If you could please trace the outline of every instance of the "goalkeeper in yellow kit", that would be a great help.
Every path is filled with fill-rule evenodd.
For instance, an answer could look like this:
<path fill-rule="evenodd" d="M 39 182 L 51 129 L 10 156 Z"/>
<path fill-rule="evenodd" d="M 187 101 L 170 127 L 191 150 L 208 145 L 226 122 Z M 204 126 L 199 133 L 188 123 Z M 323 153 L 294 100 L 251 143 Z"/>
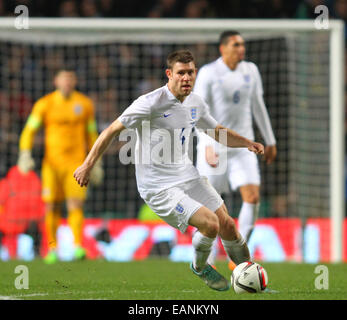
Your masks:
<path fill-rule="evenodd" d="M 56 233 L 60 223 L 62 203 L 65 199 L 68 213 L 68 221 L 74 237 L 75 249 L 75 259 L 83 259 L 86 254 L 84 249 L 81 245 L 82 241 L 83 215 L 83 205 L 86 198 L 86 189 L 79 186 L 72 176 L 75 168 L 83 162 L 89 149 L 91 148 L 98 136 L 94 114 L 94 107 L 92 101 L 85 95 L 75 90 L 77 79 L 74 71 L 66 70 L 59 70 L 54 79 L 55 91 L 44 96 L 36 102 L 28 119 L 20 137 L 18 165 L 23 174 L 34 168 L 34 161 L 31 155 L 31 151 L 35 134 L 40 127 L 44 126 L 45 144 L 45 150 L 41 173 L 42 183 L 42 196 L 46 206 L 46 213 L 45 220 L 49 252 L 44 260 L 47 264 L 55 263 L 58 259 L 56 248 L 57 242 Z M 101 183 L 104 175 L 100 161 L 91 175 L 92 182 L 97 185 Z"/>

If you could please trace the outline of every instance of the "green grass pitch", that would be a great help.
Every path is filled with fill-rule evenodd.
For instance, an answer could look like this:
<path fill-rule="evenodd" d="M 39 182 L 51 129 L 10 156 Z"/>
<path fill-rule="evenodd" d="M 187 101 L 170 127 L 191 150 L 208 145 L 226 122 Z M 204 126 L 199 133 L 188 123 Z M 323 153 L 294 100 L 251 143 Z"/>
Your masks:
<path fill-rule="evenodd" d="M 39 299 L 50 300 L 101 299 L 124 300 L 318 300 L 347 300 L 347 264 L 324 264 L 328 269 L 329 274 L 328 279 L 329 288 L 319 290 L 315 288 L 315 281 L 319 274 L 315 273 L 316 264 L 279 263 L 261 263 L 267 271 L 269 278 L 269 287 L 278 293 L 245 294 L 237 295 L 231 290 L 224 292 L 219 292 L 209 289 L 189 268 L 189 263 L 176 263 L 163 259 L 150 259 L 145 261 L 123 262 L 108 262 L 101 260 L 94 260 L 74 262 L 62 262 L 52 265 L 45 265 L 41 260 L 0 262 L 0 299 L 18 299 L 33 300 Z M 15 278 L 21 275 L 14 272 L 17 265 L 26 265 L 29 272 L 29 289 L 15 289 Z M 225 262 L 216 262 L 217 269 L 225 276 L 229 278 L 231 274 Z"/>

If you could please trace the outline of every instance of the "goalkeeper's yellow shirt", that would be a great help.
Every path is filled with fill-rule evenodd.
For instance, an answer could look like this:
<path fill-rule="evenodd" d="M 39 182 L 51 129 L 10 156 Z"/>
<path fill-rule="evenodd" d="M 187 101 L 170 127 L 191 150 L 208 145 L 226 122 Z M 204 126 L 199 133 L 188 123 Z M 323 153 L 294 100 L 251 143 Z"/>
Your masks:
<path fill-rule="evenodd" d="M 45 152 L 44 161 L 53 167 L 71 166 L 75 166 L 82 163 L 87 153 L 97 138 L 97 131 L 92 100 L 82 93 L 75 91 L 66 99 L 58 90 L 43 97 L 36 102 L 24 128 L 20 140 L 20 150 L 31 150 L 33 142 L 34 133 L 42 126 L 44 127 Z"/>

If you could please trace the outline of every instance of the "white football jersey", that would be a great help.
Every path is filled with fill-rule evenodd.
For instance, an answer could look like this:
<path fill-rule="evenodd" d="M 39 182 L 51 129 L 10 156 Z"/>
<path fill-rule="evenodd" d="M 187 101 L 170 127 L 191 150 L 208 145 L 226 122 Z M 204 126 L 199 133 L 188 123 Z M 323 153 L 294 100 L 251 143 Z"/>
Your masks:
<path fill-rule="evenodd" d="M 137 138 L 136 147 L 136 176 L 138 189 L 140 194 L 143 199 L 147 199 L 152 195 L 176 185 L 200 177 L 198 171 L 193 165 L 188 156 L 188 148 L 187 144 L 191 133 L 194 127 L 205 129 L 214 129 L 217 125 L 217 121 L 209 115 L 208 107 L 201 97 L 193 92 L 181 103 L 170 91 L 166 85 L 147 94 L 141 96 L 132 103 L 123 113 L 119 118 L 120 122 L 127 128 L 136 129 Z"/>
<path fill-rule="evenodd" d="M 210 109 L 210 114 L 222 125 L 235 131 L 239 134 L 251 140 L 254 140 L 253 120 L 253 115 L 267 145 L 273 145 L 276 143 L 267 112 L 263 99 L 263 90 L 261 78 L 258 69 L 255 64 L 251 62 L 241 61 L 237 66 L 235 70 L 231 70 L 220 57 L 216 60 L 204 66 L 199 70 L 195 84 L 194 91 L 206 101 Z M 218 149 L 227 150 L 226 148 L 206 137 L 209 143 L 213 143 Z"/>

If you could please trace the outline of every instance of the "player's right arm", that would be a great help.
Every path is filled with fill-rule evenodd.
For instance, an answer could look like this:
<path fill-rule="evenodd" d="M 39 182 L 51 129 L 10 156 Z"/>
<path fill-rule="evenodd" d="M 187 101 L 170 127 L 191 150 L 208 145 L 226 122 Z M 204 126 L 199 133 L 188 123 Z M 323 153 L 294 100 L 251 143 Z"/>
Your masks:
<path fill-rule="evenodd" d="M 272 163 L 275 159 L 277 154 L 276 140 L 273 132 L 270 120 L 265 104 L 263 96 L 263 87 L 261 77 L 258 69 L 255 64 L 250 64 L 254 71 L 255 84 L 252 96 L 252 110 L 255 121 L 263 137 L 266 144 L 265 151 L 265 160 L 268 164 Z"/>
<path fill-rule="evenodd" d="M 78 167 L 74 173 L 74 176 L 76 180 L 81 187 L 88 185 L 90 172 L 97 161 L 106 150 L 110 144 L 113 138 L 117 137 L 121 132 L 123 130 L 127 128 L 136 128 L 140 126 L 143 120 L 148 120 L 151 112 L 151 108 L 146 98 L 141 97 L 136 100 L 125 110 L 121 116 L 117 119 L 107 128 L 103 131 L 101 133 L 95 142 L 84 162 L 80 167 Z"/>
<path fill-rule="evenodd" d="M 19 143 L 19 154 L 17 164 L 19 169 L 22 173 L 26 173 L 34 168 L 35 163 L 32 157 L 31 152 L 34 140 L 35 134 L 40 128 L 42 124 L 45 107 L 45 99 L 41 98 L 34 106 L 32 111 L 28 118 L 24 128 L 20 136 Z"/>
<path fill-rule="evenodd" d="M 105 129 L 101 133 L 95 142 L 82 165 L 77 168 L 74 173 L 74 177 L 78 183 L 82 187 L 87 186 L 89 181 L 90 173 L 97 161 L 106 150 L 110 144 L 113 138 L 117 137 L 120 133 L 125 127 L 118 118 Z"/>

